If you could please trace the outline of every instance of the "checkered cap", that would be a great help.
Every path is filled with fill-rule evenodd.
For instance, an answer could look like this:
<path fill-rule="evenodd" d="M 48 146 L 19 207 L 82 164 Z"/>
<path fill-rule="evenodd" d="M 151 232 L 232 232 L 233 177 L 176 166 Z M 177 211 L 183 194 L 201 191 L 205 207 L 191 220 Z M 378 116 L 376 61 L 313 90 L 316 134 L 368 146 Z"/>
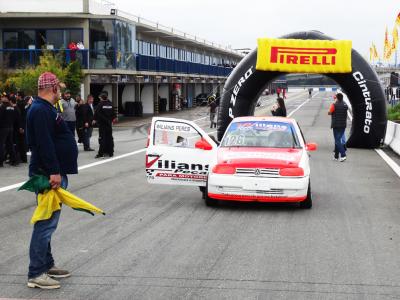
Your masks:
<path fill-rule="evenodd" d="M 43 89 L 55 86 L 59 84 L 60 83 L 57 77 L 57 76 L 50 72 L 46 72 L 41 74 L 38 80 L 38 89 Z"/>

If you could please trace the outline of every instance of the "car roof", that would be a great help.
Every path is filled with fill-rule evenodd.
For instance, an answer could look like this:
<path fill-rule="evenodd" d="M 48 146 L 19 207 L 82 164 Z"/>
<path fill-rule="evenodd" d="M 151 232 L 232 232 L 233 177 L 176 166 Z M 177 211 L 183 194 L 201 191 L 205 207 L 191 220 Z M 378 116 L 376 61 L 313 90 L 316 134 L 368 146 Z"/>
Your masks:
<path fill-rule="evenodd" d="M 280 122 L 294 124 L 296 123 L 295 119 L 291 118 L 284 117 L 264 116 L 247 116 L 245 117 L 237 117 L 232 120 L 232 122 L 254 121 L 263 121 Z"/>

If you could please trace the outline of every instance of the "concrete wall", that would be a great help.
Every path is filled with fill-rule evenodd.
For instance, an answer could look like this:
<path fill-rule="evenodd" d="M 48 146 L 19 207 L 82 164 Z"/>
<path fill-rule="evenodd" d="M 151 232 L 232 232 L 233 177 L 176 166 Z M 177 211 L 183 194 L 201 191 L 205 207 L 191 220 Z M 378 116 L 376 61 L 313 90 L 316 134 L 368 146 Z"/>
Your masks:
<path fill-rule="evenodd" d="M 134 102 L 135 100 L 135 84 L 127 84 L 124 89 L 122 95 L 122 105 L 124 109 L 125 107 L 125 103 L 128 102 Z"/>
<path fill-rule="evenodd" d="M 400 124 L 390 121 L 388 121 L 385 139 L 384 143 L 392 148 L 394 152 L 395 152 L 400 155 Z"/>
<path fill-rule="evenodd" d="M 141 94 L 141 99 L 143 107 L 143 113 L 146 114 L 153 114 L 154 112 L 154 88 L 152 84 L 147 84 L 143 86 Z"/>
<path fill-rule="evenodd" d="M 195 96 L 199 95 L 198 94 L 202 93 L 202 84 L 196 84 L 195 87 Z"/>
<path fill-rule="evenodd" d="M 169 109 L 170 96 L 169 89 L 169 85 L 167 84 L 160 84 L 159 87 L 159 96 L 162 98 L 166 98 L 167 100 L 167 112 Z"/>

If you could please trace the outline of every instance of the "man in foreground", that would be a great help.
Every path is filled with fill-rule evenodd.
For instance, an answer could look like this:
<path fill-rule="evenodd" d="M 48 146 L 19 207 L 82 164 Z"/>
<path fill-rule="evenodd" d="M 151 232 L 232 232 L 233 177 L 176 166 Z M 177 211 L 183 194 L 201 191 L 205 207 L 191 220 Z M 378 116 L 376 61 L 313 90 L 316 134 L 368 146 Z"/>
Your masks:
<path fill-rule="evenodd" d="M 31 158 L 29 168 L 29 176 L 33 176 L 37 174 L 42 174 L 48 176 L 50 185 L 54 189 L 61 187 L 66 189 L 68 185 L 68 181 L 67 174 L 78 174 L 77 163 L 78 149 L 73 134 L 54 106 L 60 97 L 60 85 L 59 81 L 55 75 L 49 72 L 45 72 L 38 78 L 38 96 L 33 102 L 27 114 L 27 141 L 31 151 Z M 28 287 L 32 288 L 36 287 L 44 289 L 53 289 L 60 288 L 60 283 L 52 278 L 62 278 L 71 276 L 68 271 L 59 269 L 55 265 L 51 249 L 51 237 L 57 227 L 61 211 L 59 210 L 53 213 L 50 219 L 36 222 L 33 229 L 29 252 L 30 260 L 28 276 Z"/>

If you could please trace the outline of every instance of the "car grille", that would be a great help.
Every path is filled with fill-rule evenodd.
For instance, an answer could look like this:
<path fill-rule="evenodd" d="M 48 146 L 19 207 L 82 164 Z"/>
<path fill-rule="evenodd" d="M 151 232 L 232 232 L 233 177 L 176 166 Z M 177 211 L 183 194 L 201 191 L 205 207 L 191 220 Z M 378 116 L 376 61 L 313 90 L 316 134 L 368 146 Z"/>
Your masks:
<path fill-rule="evenodd" d="M 253 177 L 279 177 L 279 169 L 274 169 L 270 168 L 266 169 L 246 168 L 236 168 L 236 175 L 240 176 Z"/>
<path fill-rule="evenodd" d="M 259 190 L 245 190 L 240 187 L 221 187 L 221 186 L 217 188 L 219 192 L 234 193 L 242 193 L 255 194 L 268 196 L 279 195 L 283 195 L 285 190 L 281 189 Z"/>

